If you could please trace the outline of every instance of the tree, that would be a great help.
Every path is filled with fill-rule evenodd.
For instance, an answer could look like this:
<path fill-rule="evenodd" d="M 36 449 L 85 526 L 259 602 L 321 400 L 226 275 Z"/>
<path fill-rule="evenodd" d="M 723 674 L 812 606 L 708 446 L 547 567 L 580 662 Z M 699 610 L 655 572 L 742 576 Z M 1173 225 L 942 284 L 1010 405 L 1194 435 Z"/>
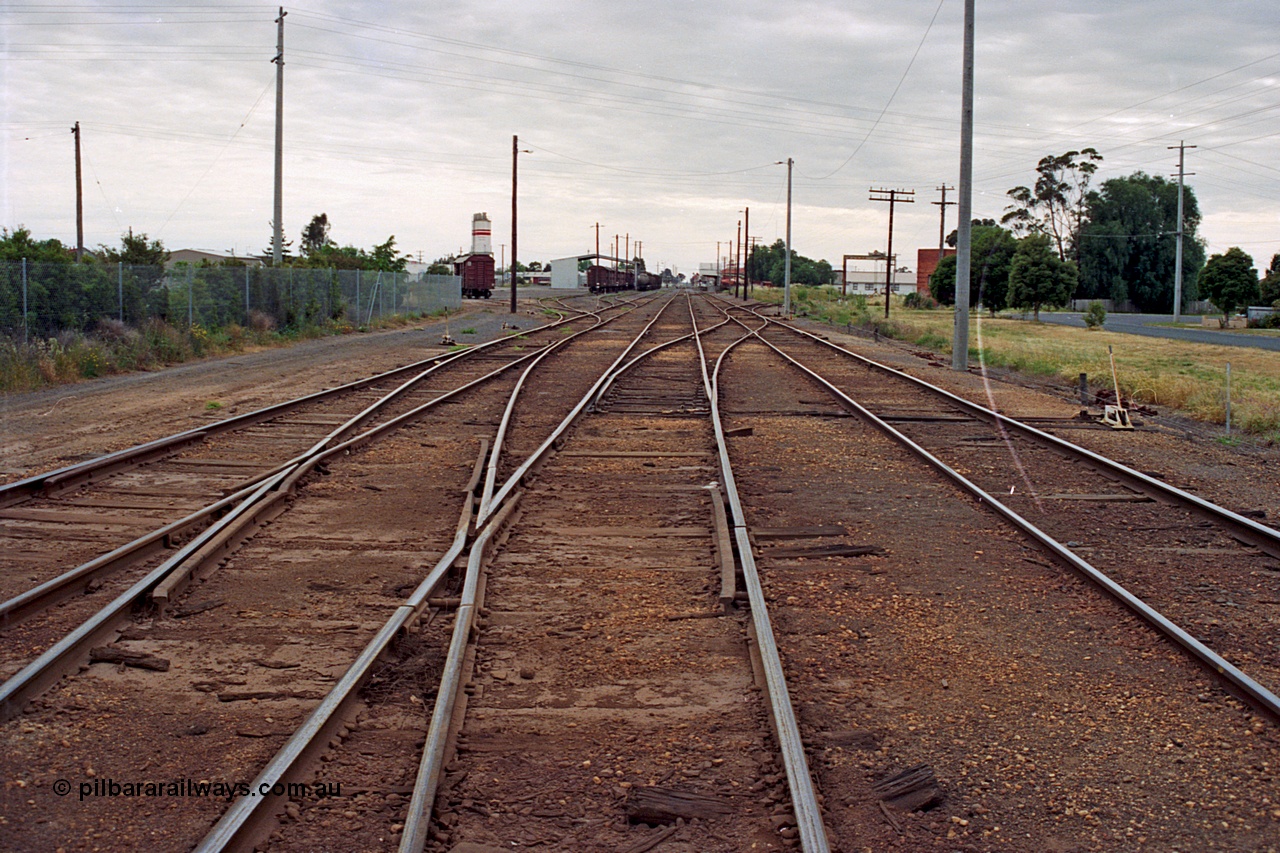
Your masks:
<path fill-rule="evenodd" d="M 1260 300 L 1263 304 L 1272 305 L 1280 300 L 1280 254 L 1274 254 L 1266 274 L 1259 284 L 1260 292 Z"/>
<path fill-rule="evenodd" d="M 946 255 L 939 261 L 929 279 L 929 289 L 934 300 L 941 304 L 952 305 L 955 301 L 955 287 L 957 272 L 957 261 L 955 255 Z M 972 276 L 970 286 L 972 289 Z"/>
<path fill-rule="evenodd" d="M 168 317 L 168 293 L 163 283 L 164 265 L 170 256 L 160 240 L 149 241 L 145 232 L 135 235 L 130 227 L 128 232 L 121 236 L 121 248 L 117 250 L 104 245 L 99 246 L 104 261 L 123 265 L 130 268 L 122 283 L 125 320 L 138 324 L 147 316 Z"/>
<path fill-rule="evenodd" d="M 778 240 L 771 246 L 754 246 L 748 257 L 746 266 L 748 275 L 753 282 L 768 281 L 779 285 L 784 281 L 786 261 L 786 243 L 782 240 Z M 791 253 L 791 280 L 792 284 L 817 285 L 834 283 L 836 274 L 827 260 L 815 261 L 799 254 L 793 249 Z"/>
<path fill-rule="evenodd" d="M 303 256 L 309 256 L 331 244 L 329 237 L 330 224 L 326 214 L 322 212 L 314 216 L 306 228 L 302 231 L 300 249 Z"/>
<path fill-rule="evenodd" d="M 39 241 L 33 240 L 30 231 L 20 225 L 11 232 L 6 228 L 0 229 L 0 260 L 9 261 L 20 261 L 25 259 L 29 262 L 62 263 L 71 263 L 74 250 L 67 247 L 55 238 Z"/>
<path fill-rule="evenodd" d="M 387 240 L 380 244 L 375 245 L 372 252 L 367 258 L 365 269 L 377 270 L 387 272 L 404 272 L 411 256 L 398 253 L 395 248 L 395 236 L 391 235 Z"/>
<path fill-rule="evenodd" d="M 1200 284 L 1203 291 L 1208 297 L 1224 314 L 1224 321 L 1239 307 L 1246 306 L 1260 297 L 1258 276 L 1251 257 L 1238 247 L 1232 247 L 1224 254 L 1216 254 L 1210 257 L 1200 275 Z"/>
<path fill-rule="evenodd" d="M 1008 304 L 1014 307 L 1033 310 L 1038 322 L 1041 305 L 1054 306 L 1066 305 L 1077 283 L 1077 274 L 1074 262 L 1060 260 L 1055 254 L 1051 238 L 1043 234 L 1031 234 L 1020 240 L 1010 266 L 1008 293 Z"/>
<path fill-rule="evenodd" d="M 135 235 L 130 227 L 128 233 L 121 235 L 121 248 L 117 250 L 103 245 L 99 246 L 104 259 L 112 263 L 122 263 L 130 265 L 163 266 L 170 256 L 160 240 L 149 241 L 145 232 Z"/>
<path fill-rule="evenodd" d="M 1009 268 L 1018 242 L 1010 231 L 995 224 L 994 220 L 973 220 L 971 232 L 970 294 L 974 303 L 983 305 L 994 315 L 1007 306 Z M 954 255 L 943 257 L 930 279 L 930 290 L 935 300 L 944 304 L 953 304 L 955 300 L 956 259 Z"/>
<path fill-rule="evenodd" d="M 1058 155 L 1047 155 L 1040 160 L 1036 169 L 1038 177 L 1033 188 L 1021 186 L 1009 190 L 1007 194 L 1013 201 L 1000 221 L 1019 234 L 1045 234 L 1052 239 L 1060 260 L 1066 260 L 1069 248 L 1074 254 L 1078 249 L 1078 239 L 1085 216 L 1084 205 L 1090 180 L 1103 156 L 1091 147 Z"/>
<path fill-rule="evenodd" d="M 1138 172 L 1129 176 L 1107 180 L 1086 198 L 1086 221 L 1080 235 L 1078 299 L 1111 299 L 1118 303 L 1130 300 L 1139 311 L 1172 313 L 1175 280 L 1178 184 L 1163 178 Z M 1195 194 L 1190 187 L 1184 187 L 1183 303 L 1197 299 L 1197 275 L 1204 262 L 1204 247 L 1195 234 L 1201 218 Z"/>

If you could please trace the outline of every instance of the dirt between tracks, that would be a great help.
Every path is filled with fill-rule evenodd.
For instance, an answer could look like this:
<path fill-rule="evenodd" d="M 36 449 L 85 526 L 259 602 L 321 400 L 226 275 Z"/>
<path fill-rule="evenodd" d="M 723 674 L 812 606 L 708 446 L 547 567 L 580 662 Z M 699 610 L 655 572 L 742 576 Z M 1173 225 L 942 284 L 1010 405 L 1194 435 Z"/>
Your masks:
<path fill-rule="evenodd" d="M 463 313 L 444 320 L 433 319 L 408 329 L 338 336 L 306 341 L 287 348 L 261 350 L 180 365 L 156 371 L 115 376 L 28 393 L 0 395 L 0 483 L 19 479 L 352 381 L 450 351 L 440 343 L 445 330 L 459 343 L 482 343 L 511 333 L 504 323 L 530 328 L 550 321 L 535 303 L 522 304 L 515 321 L 504 305 L 466 303 Z"/>

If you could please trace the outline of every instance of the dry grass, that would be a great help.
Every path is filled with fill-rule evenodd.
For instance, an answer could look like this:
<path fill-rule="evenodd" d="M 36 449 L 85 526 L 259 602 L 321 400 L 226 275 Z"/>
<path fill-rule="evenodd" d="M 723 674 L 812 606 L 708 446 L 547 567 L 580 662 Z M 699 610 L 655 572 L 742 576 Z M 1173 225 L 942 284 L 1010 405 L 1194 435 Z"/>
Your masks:
<path fill-rule="evenodd" d="M 1017 319 L 976 317 L 971 322 L 970 340 L 971 354 L 986 363 L 1074 384 L 1080 372 L 1088 374 L 1092 385 L 1111 385 L 1111 373 L 1107 347 L 1111 346 L 1115 354 L 1117 378 L 1122 392 L 1128 398 L 1174 409 L 1204 422 L 1221 423 L 1225 420 L 1226 364 L 1231 363 L 1232 426 L 1254 434 L 1280 438 L 1280 357 L 1267 350 L 1196 343 L 1047 324 Z M 894 322 L 903 337 L 948 353 L 953 323 L 952 311 L 898 311 Z"/>
<path fill-rule="evenodd" d="M 1159 405 L 1209 423 L 1225 422 L 1226 364 L 1231 363 L 1232 428 L 1280 441 L 1280 358 L 1275 351 L 1195 343 L 1071 327 L 974 314 L 970 328 L 970 350 L 973 360 L 1075 385 L 1080 372 L 1088 374 L 1092 386 L 1111 386 L 1111 373 L 1107 346 L 1114 348 L 1118 384 L 1126 398 Z M 888 325 L 882 320 L 883 298 L 867 300 L 841 299 L 837 288 L 793 288 L 795 312 L 838 325 L 874 322 L 883 332 L 942 353 L 951 353 L 953 311 L 903 309 L 901 299 L 894 298 Z M 781 291 L 759 288 L 754 295 L 763 301 L 781 302 Z"/>

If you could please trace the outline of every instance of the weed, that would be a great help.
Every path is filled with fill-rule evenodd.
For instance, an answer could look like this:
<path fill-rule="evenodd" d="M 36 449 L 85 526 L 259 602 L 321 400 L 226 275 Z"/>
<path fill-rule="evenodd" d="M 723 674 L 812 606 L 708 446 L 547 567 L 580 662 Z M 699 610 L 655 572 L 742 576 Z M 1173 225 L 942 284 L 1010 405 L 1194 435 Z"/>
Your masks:
<path fill-rule="evenodd" d="M 468 335 L 472 335 L 476 334 L 476 328 L 472 327 L 461 329 L 460 334 Z"/>
<path fill-rule="evenodd" d="M 211 400 L 206 403 L 205 408 L 207 410 L 217 410 L 222 408 L 223 404 L 220 402 Z"/>

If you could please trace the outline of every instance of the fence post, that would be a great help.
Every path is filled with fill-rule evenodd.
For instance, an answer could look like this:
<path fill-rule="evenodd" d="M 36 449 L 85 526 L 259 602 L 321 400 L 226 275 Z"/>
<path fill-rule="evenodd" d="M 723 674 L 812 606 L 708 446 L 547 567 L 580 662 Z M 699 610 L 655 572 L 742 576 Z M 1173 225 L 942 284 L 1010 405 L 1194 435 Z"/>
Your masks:
<path fill-rule="evenodd" d="M 28 316 L 28 285 L 27 260 L 24 256 L 22 260 L 22 276 L 23 310 L 24 344 L 29 343 Z"/>
<path fill-rule="evenodd" d="M 188 270 L 188 329 L 192 328 L 194 324 L 193 321 L 193 268 L 189 266 Z"/>
<path fill-rule="evenodd" d="M 393 277 L 392 281 L 393 287 L 393 293 L 392 308 L 393 314 L 398 313 L 398 301 L 397 296 L 398 286 L 398 279 L 399 273 L 393 273 Z"/>
<path fill-rule="evenodd" d="M 1231 430 L 1231 362 L 1226 362 L 1226 390 L 1225 413 L 1225 420 L 1226 434 L 1230 436 Z"/>
<path fill-rule="evenodd" d="M 356 274 L 355 305 L 355 321 L 358 327 L 360 323 L 360 294 L 361 272 L 358 268 Z"/>
<path fill-rule="evenodd" d="M 123 261 L 118 262 L 118 299 L 119 319 L 123 324 Z"/>
<path fill-rule="evenodd" d="M 250 295 L 249 291 L 250 285 L 250 279 L 249 268 L 246 264 L 245 269 L 245 324 L 246 328 L 249 327 Z"/>

